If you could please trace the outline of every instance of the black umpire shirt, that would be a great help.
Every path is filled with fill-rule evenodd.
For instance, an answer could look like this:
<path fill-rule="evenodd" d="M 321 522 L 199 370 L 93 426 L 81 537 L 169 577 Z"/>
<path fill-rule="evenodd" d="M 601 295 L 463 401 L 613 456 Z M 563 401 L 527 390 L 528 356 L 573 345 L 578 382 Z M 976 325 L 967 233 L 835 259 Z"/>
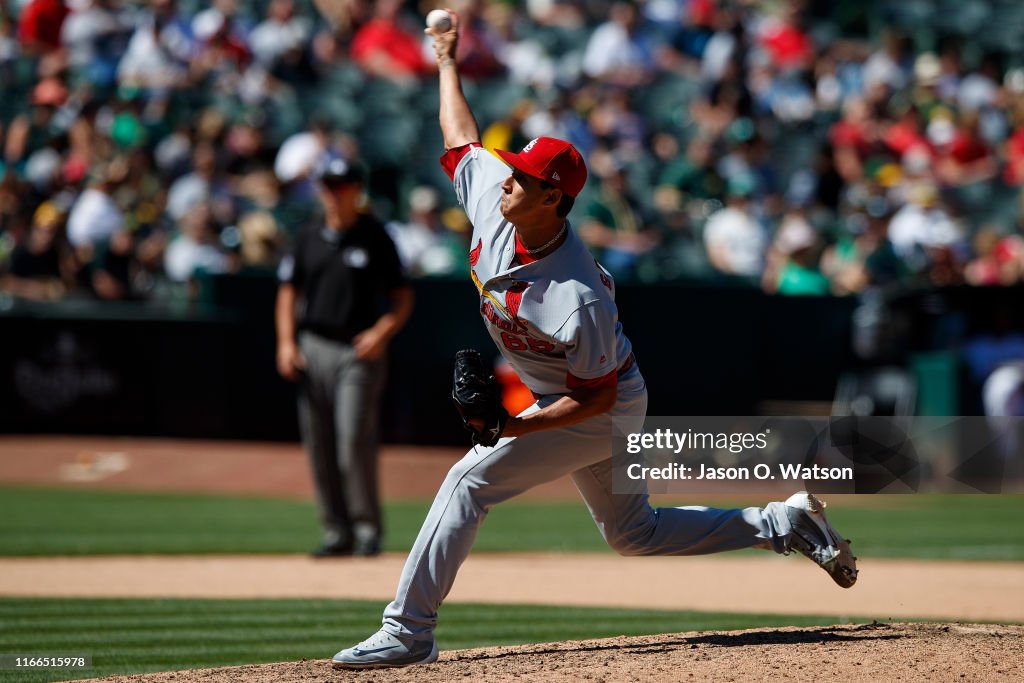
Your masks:
<path fill-rule="evenodd" d="M 363 214 L 352 228 L 336 232 L 322 225 L 305 229 L 298 235 L 293 252 L 282 260 L 278 274 L 280 282 L 294 285 L 300 294 L 302 302 L 297 327 L 340 342 L 350 342 L 354 336 L 372 326 L 388 308 L 391 291 L 407 284 L 396 248 L 381 223 L 371 216 Z"/>

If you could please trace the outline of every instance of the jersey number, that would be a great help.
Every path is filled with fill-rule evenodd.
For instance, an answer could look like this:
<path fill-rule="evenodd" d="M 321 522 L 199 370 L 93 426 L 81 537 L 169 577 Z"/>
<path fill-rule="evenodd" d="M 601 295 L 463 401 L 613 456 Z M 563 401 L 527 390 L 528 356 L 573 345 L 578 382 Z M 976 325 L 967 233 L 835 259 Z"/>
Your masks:
<path fill-rule="evenodd" d="M 549 353 L 553 352 L 555 347 L 552 343 L 530 337 L 522 338 L 512 334 L 506 331 L 501 333 L 501 338 L 504 345 L 507 349 L 514 351 L 533 351 L 539 353 Z"/>

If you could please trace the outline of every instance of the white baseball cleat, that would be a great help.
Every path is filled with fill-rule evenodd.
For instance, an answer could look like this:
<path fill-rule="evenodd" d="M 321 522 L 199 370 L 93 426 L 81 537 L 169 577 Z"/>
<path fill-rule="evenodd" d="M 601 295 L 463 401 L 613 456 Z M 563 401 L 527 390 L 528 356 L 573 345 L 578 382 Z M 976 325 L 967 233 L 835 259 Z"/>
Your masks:
<path fill-rule="evenodd" d="M 825 570 L 840 587 L 849 588 L 855 584 L 858 574 L 856 559 L 852 554 L 849 542 L 836 533 L 829 523 L 824 513 L 825 503 L 809 492 L 798 492 L 785 501 L 786 512 L 792 528 L 786 553 L 795 550 L 806 556 Z"/>
<path fill-rule="evenodd" d="M 391 668 L 433 663 L 438 660 L 439 652 L 436 640 L 424 641 L 405 641 L 381 629 L 369 638 L 355 646 L 338 652 L 332 659 L 332 667 L 336 669 L 364 669 Z"/>

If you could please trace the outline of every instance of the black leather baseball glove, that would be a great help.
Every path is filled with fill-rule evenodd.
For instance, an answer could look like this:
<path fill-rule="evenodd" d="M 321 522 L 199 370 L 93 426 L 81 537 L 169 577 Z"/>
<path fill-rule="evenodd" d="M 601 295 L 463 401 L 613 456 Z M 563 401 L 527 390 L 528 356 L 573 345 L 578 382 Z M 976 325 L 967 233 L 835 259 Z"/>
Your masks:
<path fill-rule="evenodd" d="M 455 359 L 452 398 L 463 422 L 464 428 L 472 433 L 474 443 L 484 446 L 494 446 L 500 438 L 509 417 L 501 401 L 500 388 L 493 374 L 486 370 L 480 352 L 470 349 L 457 352 Z"/>

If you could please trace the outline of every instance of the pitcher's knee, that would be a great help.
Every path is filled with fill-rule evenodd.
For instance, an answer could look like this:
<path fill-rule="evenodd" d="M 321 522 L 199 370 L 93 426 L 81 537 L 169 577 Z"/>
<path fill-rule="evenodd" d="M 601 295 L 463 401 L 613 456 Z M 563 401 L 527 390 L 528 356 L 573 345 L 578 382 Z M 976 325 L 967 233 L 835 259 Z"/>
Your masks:
<path fill-rule="evenodd" d="M 621 556 L 640 556 L 649 554 L 647 546 L 620 539 L 609 539 L 608 544 L 613 550 Z"/>
<path fill-rule="evenodd" d="M 655 551 L 651 543 L 654 534 L 655 524 L 652 522 L 638 527 L 622 530 L 615 534 L 606 536 L 606 541 L 610 548 L 622 556 L 639 556 L 653 554 Z"/>

